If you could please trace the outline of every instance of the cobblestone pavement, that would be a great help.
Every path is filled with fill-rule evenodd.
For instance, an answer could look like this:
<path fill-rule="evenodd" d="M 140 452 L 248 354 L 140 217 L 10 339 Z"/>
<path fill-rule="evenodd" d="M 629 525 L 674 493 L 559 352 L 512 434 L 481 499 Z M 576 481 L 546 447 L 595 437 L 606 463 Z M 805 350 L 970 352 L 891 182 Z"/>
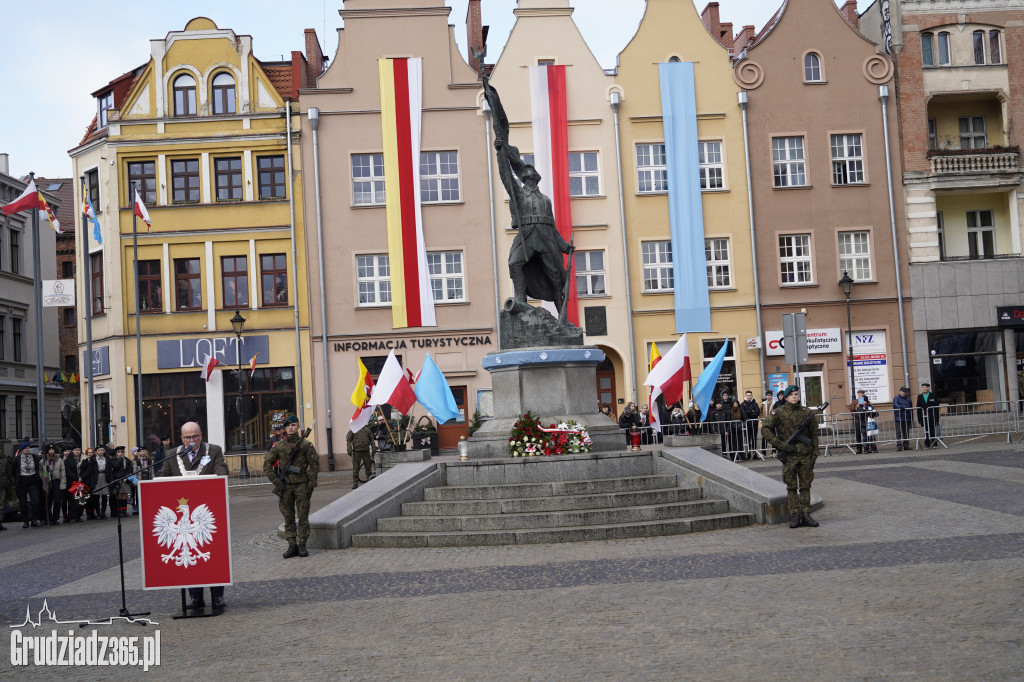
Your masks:
<path fill-rule="evenodd" d="M 1000 444 L 882 455 L 844 455 L 819 459 L 814 491 L 825 500 L 818 529 L 759 526 L 700 534 L 616 541 L 506 547 L 316 551 L 307 559 L 282 560 L 276 500 L 266 487 L 231 489 L 234 584 L 225 591 L 229 609 L 217 619 L 171 620 L 180 600 L 176 591 L 141 591 L 137 518 L 123 522 L 129 609 L 152 611 L 162 642 L 161 676 L 191 680 L 198 665 L 204 676 L 300 679 L 313 675 L 338 679 L 770 679 L 794 676 L 806 679 L 1024 679 L 1024 450 Z M 11 530 L 0 535 L 0 622 L 22 623 L 27 605 L 37 611 L 45 598 L 61 620 L 113 616 L 120 606 L 116 521 L 106 520 L 65 527 Z M 328 476 L 313 499 L 314 510 L 348 491 L 348 471 Z M 72 679 L 122 679 L 142 671 L 77 668 Z M 18 671 L 19 679 L 67 678 L 68 669 Z M 106 628 L 111 634 L 140 635 L 155 629 L 120 623 Z M 778 479 L 781 467 L 772 460 L 745 465 Z M 0 656 L 0 679 L 11 678 L 9 655 Z"/>

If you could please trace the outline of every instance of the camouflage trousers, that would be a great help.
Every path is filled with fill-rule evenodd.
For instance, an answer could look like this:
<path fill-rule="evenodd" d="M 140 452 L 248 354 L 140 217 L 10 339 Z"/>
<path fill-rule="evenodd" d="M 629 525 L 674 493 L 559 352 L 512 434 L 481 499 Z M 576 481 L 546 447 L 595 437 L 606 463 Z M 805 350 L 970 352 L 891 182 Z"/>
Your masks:
<path fill-rule="evenodd" d="M 787 460 L 783 467 L 783 480 L 787 488 L 787 498 L 788 508 L 791 513 L 810 512 L 811 506 L 811 487 L 814 477 L 814 464 L 816 460 L 816 455 L 806 455 L 786 454 Z"/>
<path fill-rule="evenodd" d="M 361 452 L 356 451 L 351 453 L 352 459 L 352 470 L 353 482 L 358 482 L 360 479 L 359 471 L 361 466 L 364 468 L 367 480 L 371 474 L 372 461 L 372 457 L 369 451 Z"/>
<path fill-rule="evenodd" d="M 309 488 L 305 484 L 301 485 L 285 485 L 279 503 L 279 509 L 284 518 L 286 538 L 289 543 L 305 544 L 309 536 L 310 530 L 309 521 L 310 501 Z"/>

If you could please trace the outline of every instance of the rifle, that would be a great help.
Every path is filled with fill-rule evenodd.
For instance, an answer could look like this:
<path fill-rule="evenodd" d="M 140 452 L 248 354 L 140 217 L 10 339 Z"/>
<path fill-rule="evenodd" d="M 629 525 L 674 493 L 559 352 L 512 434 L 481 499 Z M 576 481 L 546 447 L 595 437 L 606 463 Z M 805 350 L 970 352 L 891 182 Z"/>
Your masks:
<path fill-rule="evenodd" d="M 784 445 L 793 445 L 797 440 L 809 445 L 813 443 L 808 437 L 803 435 L 804 429 L 820 414 L 828 407 L 835 396 L 833 395 L 830 399 L 811 412 L 793 432 L 785 442 Z M 784 464 L 786 463 L 786 453 L 780 448 L 775 456 Z"/>
<path fill-rule="evenodd" d="M 300 448 L 312 430 L 312 423 L 300 436 L 299 440 L 290 452 L 287 463 L 282 467 L 279 468 L 279 476 L 280 486 L 275 485 L 273 492 L 278 498 L 282 497 L 284 486 L 290 483 L 289 477 L 289 473 L 298 473 L 299 469 L 294 466 L 294 462 Z"/>

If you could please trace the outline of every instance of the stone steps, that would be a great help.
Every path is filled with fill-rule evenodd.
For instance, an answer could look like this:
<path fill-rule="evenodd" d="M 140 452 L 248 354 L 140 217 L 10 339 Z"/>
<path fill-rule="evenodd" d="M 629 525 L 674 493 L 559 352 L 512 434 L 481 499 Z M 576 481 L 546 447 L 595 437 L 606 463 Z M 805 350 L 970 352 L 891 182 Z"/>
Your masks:
<path fill-rule="evenodd" d="M 402 516 L 377 519 L 377 532 L 352 535 L 352 546 L 367 548 L 427 547 L 544 543 L 629 538 L 676 534 L 745 526 L 754 522 L 753 514 L 731 512 L 726 500 L 702 499 L 701 488 L 679 488 L 673 475 L 643 475 L 626 477 L 516 484 L 449 486 L 426 488 L 423 502 L 406 502 L 401 505 Z"/>

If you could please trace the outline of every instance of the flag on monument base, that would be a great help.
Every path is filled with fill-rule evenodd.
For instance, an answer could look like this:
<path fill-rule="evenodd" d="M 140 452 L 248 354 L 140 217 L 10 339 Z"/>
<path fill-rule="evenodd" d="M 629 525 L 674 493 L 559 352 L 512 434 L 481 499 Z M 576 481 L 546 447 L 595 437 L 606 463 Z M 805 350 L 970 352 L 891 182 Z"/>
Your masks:
<path fill-rule="evenodd" d="M 369 405 L 390 405 L 404 414 L 408 413 L 410 409 L 416 402 L 416 395 L 409 383 L 392 349 L 381 372 L 368 402 Z"/>
<path fill-rule="evenodd" d="M 649 389 L 649 396 L 648 403 L 651 427 L 660 433 L 663 429 L 660 421 L 660 414 L 657 407 L 657 399 L 662 393 L 661 389 L 656 387 L 651 386 Z M 656 344 L 652 342 L 649 364 L 649 371 L 653 369 L 661 360 L 661 356 Z"/>

